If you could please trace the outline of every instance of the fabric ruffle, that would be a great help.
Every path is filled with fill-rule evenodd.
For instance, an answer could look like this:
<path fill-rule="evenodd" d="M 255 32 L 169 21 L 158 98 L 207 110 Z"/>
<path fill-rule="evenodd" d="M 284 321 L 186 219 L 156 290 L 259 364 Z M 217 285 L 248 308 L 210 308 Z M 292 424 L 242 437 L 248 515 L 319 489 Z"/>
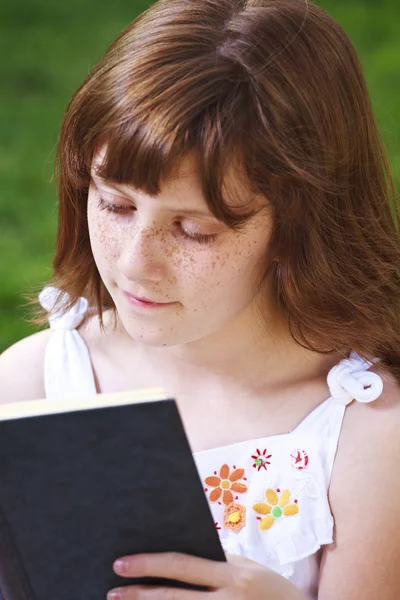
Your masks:
<path fill-rule="evenodd" d="M 266 540 L 259 540 L 257 544 L 253 538 L 250 543 L 245 529 L 237 535 L 233 534 L 221 539 L 222 546 L 226 554 L 242 555 L 277 572 L 286 578 L 290 578 L 294 574 L 296 563 L 313 555 L 323 546 L 333 542 L 333 517 L 324 516 L 311 520 L 304 529 L 293 529 L 290 534 L 281 538 L 274 544 L 269 545 Z"/>

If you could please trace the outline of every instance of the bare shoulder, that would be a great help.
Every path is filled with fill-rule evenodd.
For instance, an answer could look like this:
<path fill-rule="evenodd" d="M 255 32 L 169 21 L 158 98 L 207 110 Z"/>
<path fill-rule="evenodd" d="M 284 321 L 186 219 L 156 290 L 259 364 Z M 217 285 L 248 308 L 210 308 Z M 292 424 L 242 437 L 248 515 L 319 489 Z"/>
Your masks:
<path fill-rule="evenodd" d="M 53 332 L 50 328 L 44 330 L 27 337 L 14 344 L 0 355 L 0 403 L 5 403 L 45 398 L 44 377 L 44 364 L 46 347 Z M 112 336 L 112 321 L 110 311 L 106 311 L 104 318 L 105 331 L 101 328 L 98 316 L 94 315 L 84 321 L 78 329 L 80 335 L 86 344 L 92 357 L 103 355 Z"/>
<path fill-rule="evenodd" d="M 335 467 L 342 468 L 346 471 L 346 467 L 351 468 L 353 463 L 347 459 L 361 459 L 367 449 L 379 442 L 383 452 L 387 451 L 392 443 L 400 441 L 399 431 L 400 421 L 400 386 L 392 375 L 374 370 L 381 376 L 383 383 L 383 392 L 378 399 L 370 403 L 361 403 L 355 401 L 347 407 L 340 438 L 337 458 Z"/>
<path fill-rule="evenodd" d="M 44 397 L 44 359 L 46 347 L 52 333 L 50 329 L 46 329 L 25 338 L 19 341 L 3 352 L 0 356 L 0 403 L 4 403 L 42 398 Z"/>
<path fill-rule="evenodd" d="M 365 404 L 354 401 L 346 409 L 330 486 L 330 497 L 333 507 L 340 507 L 349 500 L 348 494 L 357 485 L 359 490 L 370 488 L 372 481 L 385 480 L 394 474 L 389 472 L 394 460 L 400 461 L 400 388 L 394 377 L 387 374 L 379 373 L 383 381 L 383 392 L 377 400 Z"/>
<path fill-rule="evenodd" d="M 355 600 L 371 600 L 379 596 L 389 600 L 400 598 L 400 575 L 397 563 L 392 558 L 400 555 L 400 514 L 396 508 L 396 500 L 400 494 L 400 479 L 397 475 L 400 458 L 400 387 L 392 376 L 379 372 L 384 384 L 383 393 L 378 399 L 368 404 L 353 402 L 346 410 L 329 492 L 329 499 L 335 523 L 334 544 L 326 546 L 323 555 L 319 593 L 321 600 L 333 600 L 337 598 L 351 598 Z M 337 577 L 339 571 L 342 577 Z"/>

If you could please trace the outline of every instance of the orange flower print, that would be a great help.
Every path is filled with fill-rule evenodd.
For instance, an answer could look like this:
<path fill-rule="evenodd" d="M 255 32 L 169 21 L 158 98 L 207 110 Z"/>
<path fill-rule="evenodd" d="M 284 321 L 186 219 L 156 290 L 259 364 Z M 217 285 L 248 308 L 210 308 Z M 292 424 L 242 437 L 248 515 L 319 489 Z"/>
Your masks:
<path fill-rule="evenodd" d="M 246 509 L 243 505 L 232 503 L 225 508 L 224 520 L 224 524 L 225 528 L 229 529 L 235 532 L 243 528 L 246 522 Z"/>
<path fill-rule="evenodd" d="M 209 495 L 210 502 L 215 502 L 219 500 L 222 494 L 222 501 L 226 506 L 234 501 L 234 496 L 232 492 L 239 493 L 243 493 L 247 491 L 247 486 L 239 481 L 244 475 L 244 469 L 237 469 L 233 466 L 233 471 L 230 475 L 230 467 L 225 463 L 220 470 L 219 477 L 217 476 L 217 472 L 215 471 L 214 475 L 206 478 L 205 481 L 206 485 L 214 488 Z"/>
<path fill-rule="evenodd" d="M 270 488 L 266 490 L 265 495 L 268 503 L 260 502 L 253 505 L 253 510 L 259 514 L 266 515 L 264 518 L 258 517 L 256 518 L 260 520 L 259 528 L 262 530 L 267 530 L 274 524 L 275 520 L 285 516 L 292 516 L 298 514 L 299 510 L 296 499 L 293 504 L 288 504 L 291 495 L 289 490 L 284 490 L 280 492 L 279 488 L 276 492 L 280 493 L 280 498 L 274 490 Z"/>

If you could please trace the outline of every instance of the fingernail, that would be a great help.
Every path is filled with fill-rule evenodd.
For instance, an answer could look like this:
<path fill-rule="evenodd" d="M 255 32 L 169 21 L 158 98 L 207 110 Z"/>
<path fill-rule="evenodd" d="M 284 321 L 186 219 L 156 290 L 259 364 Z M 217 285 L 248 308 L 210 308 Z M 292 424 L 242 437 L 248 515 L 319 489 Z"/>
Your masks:
<path fill-rule="evenodd" d="M 126 561 L 122 559 L 117 559 L 113 564 L 113 566 L 114 570 L 120 574 L 124 574 L 127 566 L 127 561 Z"/>
<path fill-rule="evenodd" d="M 108 592 L 107 596 L 107 600 L 121 600 L 122 598 L 122 594 L 120 589 L 115 589 Z"/>

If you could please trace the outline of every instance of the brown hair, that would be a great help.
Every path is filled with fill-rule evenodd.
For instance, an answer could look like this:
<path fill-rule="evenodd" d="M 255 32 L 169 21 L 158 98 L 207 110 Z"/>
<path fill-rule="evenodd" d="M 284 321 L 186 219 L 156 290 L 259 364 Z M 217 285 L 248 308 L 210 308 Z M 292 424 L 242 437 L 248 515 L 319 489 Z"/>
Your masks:
<path fill-rule="evenodd" d="M 195 151 L 205 197 L 212 212 L 234 229 L 251 215 L 230 209 L 223 195 L 224 172 L 232 160 L 238 160 L 250 189 L 266 197 L 273 209 L 274 229 L 271 246 L 279 261 L 273 280 L 280 308 L 287 314 L 292 335 L 299 344 L 319 352 L 344 351 L 350 347 L 366 358 L 375 357 L 400 380 L 400 282 L 399 214 L 390 169 L 372 111 L 368 90 L 355 49 L 338 23 L 322 9 L 307 0 L 159 0 L 131 24 L 118 37 L 73 96 L 67 108 L 58 143 L 56 163 L 59 191 L 59 221 L 52 284 L 69 293 L 72 304 L 84 295 L 102 318 L 102 307 L 115 307 L 98 273 L 90 247 L 86 210 L 91 161 L 95 152 L 107 141 L 108 152 L 99 174 L 107 179 L 131 185 L 157 196 L 162 181 L 170 175 L 183 156 Z"/>

